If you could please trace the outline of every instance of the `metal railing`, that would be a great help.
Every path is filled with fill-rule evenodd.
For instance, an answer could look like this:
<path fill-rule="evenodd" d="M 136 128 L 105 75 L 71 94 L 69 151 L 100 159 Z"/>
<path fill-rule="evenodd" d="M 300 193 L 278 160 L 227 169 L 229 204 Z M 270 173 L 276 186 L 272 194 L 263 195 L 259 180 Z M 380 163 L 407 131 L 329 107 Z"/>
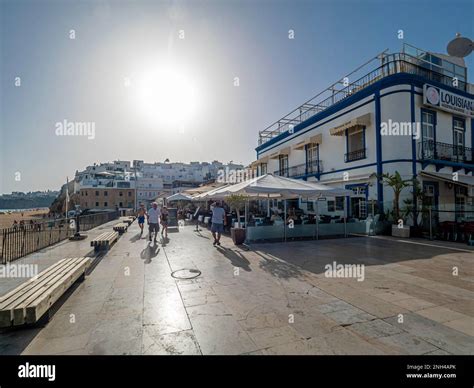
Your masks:
<path fill-rule="evenodd" d="M 294 178 L 301 177 L 311 174 L 315 174 L 319 173 L 323 171 L 322 164 L 322 160 L 313 160 L 306 163 L 280 169 L 274 171 L 274 175 Z"/>
<path fill-rule="evenodd" d="M 345 162 L 350 162 L 360 160 L 366 158 L 366 149 L 364 148 L 365 149 L 356 150 L 345 154 Z"/>
<path fill-rule="evenodd" d="M 458 146 L 446 143 L 438 142 L 431 140 L 425 140 L 419 143 L 418 156 L 420 160 L 442 160 L 461 163 L 474 164 L 472 148 L 462 146 Z"/>
<path fill-rule="evenodd" d="M 401 53 L 385 54 L 385 52 L 375 57 L 364 65 L 371 63 L 377 59 L 379 62 L 382 57 L 381 63 L 378 67 L 353 82 L 350 82 L 341 89 L 337 90 L 336 86 L 341 84 L 344 85 L 344 81 L 340 80 L 315 96 L 276 122 L 265 129 L 259 132 L 259 138 L 258 145 L 261 145 L 275 137 L 291 129 L 309 118 L 365 88 L 371 85 L 382 78 L 399 73 L 406 73 L 420 76 L 429 81 L 434 81 L 466 91 L 467 87 L 467 82 L 458 80 L 457 86 L 453 86 L 453 78 L 428 68 L 424 60 L 405 53 Z"/>
<path fill-rule="evenodd" d="M 314 174 L 318 174 L 322 172 L 323 170 L 322 165 L 322 161 L 320 160 L 313 160 L 306 163 L 305 163 L 289 167 L 289 177 L 295 178 L 300 177 L 307 175 Z"/>
<path fill-rule="evenodd" d="M 10 228 L 0 229 L 0 264 L 5 264 L 47 247 L 55 244 L 72 236 L 76 230 L 75 226 L 76 218 L 70 218 L 67 220 L 65 218 L 31 223 L 27 223 L 23 225 L 16 225 Z M 83 216 L 79 216 L 79 225 L 81 231 L 86 231 L 115 219 L 119 217 L 119 212 L 116 211 L 112 212 L 105 212 Z"/>
<path fill-rule="evenodd" d="M 286 168 L 279 169 L 274 171 L 274 175 L 282 176 L 285 177 L 289 177 L 289 167 L 284 167 Z"/>

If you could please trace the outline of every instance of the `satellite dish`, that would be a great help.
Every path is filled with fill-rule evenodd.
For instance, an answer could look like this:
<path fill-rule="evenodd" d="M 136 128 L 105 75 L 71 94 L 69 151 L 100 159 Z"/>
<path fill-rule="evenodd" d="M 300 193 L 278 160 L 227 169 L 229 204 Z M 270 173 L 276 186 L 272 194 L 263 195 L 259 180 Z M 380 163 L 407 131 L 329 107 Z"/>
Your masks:
<path fill-rule="evenodd" d="M 462 58 L 468 56 L 473 50 L 473 43 L 471 39 L 462 36 L 458 33 L 454 39 L 449 42 L 447 47 L 447 51 L 450 56 L 458 57 Z"/>

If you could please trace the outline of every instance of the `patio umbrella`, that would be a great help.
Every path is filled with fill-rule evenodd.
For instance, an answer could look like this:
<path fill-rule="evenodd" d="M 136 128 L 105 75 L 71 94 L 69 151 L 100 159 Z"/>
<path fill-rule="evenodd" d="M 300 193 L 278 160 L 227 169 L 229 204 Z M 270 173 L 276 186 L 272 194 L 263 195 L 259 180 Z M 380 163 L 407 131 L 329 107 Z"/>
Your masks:
<path fill-rule="evenodd" d="M 224 198 L 233 194 L 241 194 L 256 198 L 274 198 L 285 199 L 302 197 L 311 198 L 317 198 L 321 196 L 351 196 L 353 192 L 350 190 L 335 188 L 315 182 L 309 182 L 297 179 L 294 179 L 267 174 L 232 185 L 208 192 L 206 198 Z"/>
<path fill-rule="evenodd" d="M 178 201 L 191 201 L 192 199 L 192 197 L 182 193 L 176 193 L 166 198 L 167 202 Z"/>

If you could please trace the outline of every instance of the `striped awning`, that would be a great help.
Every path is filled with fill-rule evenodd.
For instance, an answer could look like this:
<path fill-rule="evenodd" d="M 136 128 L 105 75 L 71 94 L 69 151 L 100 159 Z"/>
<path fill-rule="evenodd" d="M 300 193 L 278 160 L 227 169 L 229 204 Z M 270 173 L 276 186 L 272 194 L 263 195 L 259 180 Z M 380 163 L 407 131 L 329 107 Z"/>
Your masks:
<path fill-rule="evenodd" d="M 330 129 L 330 135 L 335 136 L 340 136 L 344 135 L 346 130 L 352 128 L 362 126 L 366 126 L 370 125 L 370 118 L 371 114 L 367 112 L 367 114 L 357 117 L 343 123 L 336 127 Z"/>
<path fill-rule="evenodd" d="M 270 159 L 275 159 L 279 158 L 280 155 L 288 155 L 290 152 L 291 148 L 289 147 L 285 147 L 270 155 L 269 156 Z"/>
<path fill-rule="evenodd" d="M 304 149 L 304 147 L 308 144 L 322 144 L 322 134 L 318 134 L 313 136 L 312 136 L 292 146 L 293 149 L 297 149 L 299 150 Z"/>

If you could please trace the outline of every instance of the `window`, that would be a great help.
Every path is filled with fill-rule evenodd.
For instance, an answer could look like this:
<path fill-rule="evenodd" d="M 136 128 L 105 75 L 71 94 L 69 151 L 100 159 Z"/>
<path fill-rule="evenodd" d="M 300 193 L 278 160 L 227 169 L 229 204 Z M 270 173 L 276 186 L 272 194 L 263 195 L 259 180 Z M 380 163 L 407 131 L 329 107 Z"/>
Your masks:
<path fill-rule="evenodd" d="M 99 206 L 99 202 L 95 202 L 95 206 L 98 207 Z"/>
<path fill-rule="evenodd" d="M 107 207 L 108 206 L 108 202 L 104 202 L 104 207 Z"/>
<path fill-rule="evenodd" d="M 429 142 L 434 142 L 435 138 L 435 128 L 436 122 L 435 113 L 424 110 L 424 111 L 421 112 L 421 135 L 424 143 Z"/>
<path fill-rule="evenodd" d="M 318 163 L 319 155 L 318 144 L 309 144 L 306 150 L 307 170 L 309 174 L 318 171 Z"/>
<path fill-rule="evenodd" d="M 119 192 L 119 196 L 122 197 L 123 196 L 123 192 Z"/>
<path fill-rule="evenodd" d="M 104 196 L 108 196 L 108 191 L 104 191 Z"/>
<path fill-rule="evenodd" d="M 336 211 L 343 211 L 344 209 L 344 197 L 336 197 L 335 205 Z"/>
<path fill-rule="evenodd" d="M 288 155 L 280 155 L 279 158 L 279 175 L 282 176 L 288 176 Z"/>
<path fill-rule="evenodd" d="M 334 212 L 335 210 L 335 201 L 331 200 L 327 201 L 327 204 L 328 212 Z"/>
<path fill-rule="evenodd" d="M 345 161 L 349 162 L 366 158 L 365 145 L 365 127 L 361 126 L 358 126 L 353 128 L 348 129 L 346 133 L 346 147 L 347 151 Z"/>
<path fill-rule="evenodd" d="M 460 157 L 464 160 L 465 152 L 465 120 L 458 118 L 453 118 L 453 138 L 454 152 L 454 156 Z"/>
<path fill-rule="evenodd" d="M 119 202 L 119 206 L 122 207 L 123 207 L 123 202 Z"/>
<path fill-rule="evenodd" d="M 99 191 L 95 191 L 95 195 L 98 196 L 99 196 Z"/>
<path fill-rule="evenodd" d="M 130 198 L 132 194 L 129 190 L 128 195 Z"/>
<path fill-rule="evenodd" d="M 260 171 L 261 175 L 263 175 L 267 174 L 267 163 L 261 163 L 260 166 Z"/>

